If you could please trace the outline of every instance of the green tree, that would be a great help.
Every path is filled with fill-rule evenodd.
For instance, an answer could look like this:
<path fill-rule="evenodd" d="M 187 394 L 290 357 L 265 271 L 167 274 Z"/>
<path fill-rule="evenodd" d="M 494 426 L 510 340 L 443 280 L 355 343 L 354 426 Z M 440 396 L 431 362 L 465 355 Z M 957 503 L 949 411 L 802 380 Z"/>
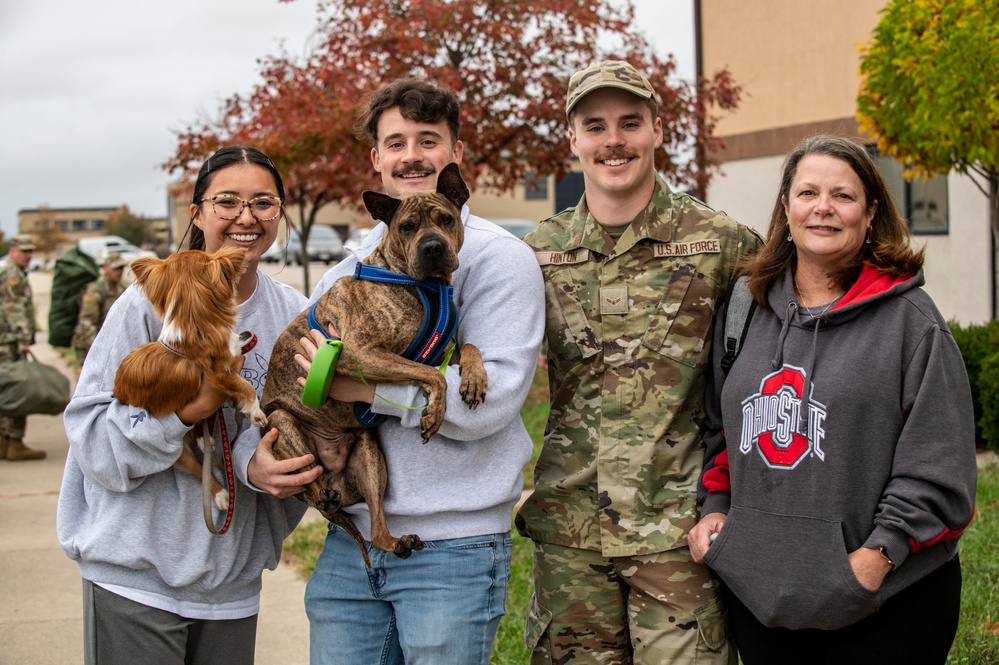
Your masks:
<path fill-rule="evenodd" d="M 152 240 L 150 220 L 144 217 L 133 214 L 125 204 L 109 216 L 106 226 L 107 233 L 111 235 L 118 235 L 135 245 L 139 247 Z"/>
<path fill-rule="evenodd" d="M 858 117 L 862 131 L 877 139 L 878 149 L 904 164 L 906 177 L 927 177 L 952 171 L 967 174 L 989 200 L 990 221 L 994 239 L 999 247 L 999 11 L 994 0 L 893 0 L 884 8 L 871 42 L 862 47 L 861 68 L 862 87 L 858 99 Z"/>
<path fill-rule="evenodd" d="M 659 93 L 666 148 L 656 154 L 657 167 L 681 187 L 702 190 L 718 166 L 711 156 L 721 143 L 713 133 L 718 109 L 734 109 L 740 93 L 726 70 L 692 84 L 676 80 L 673 57 L 659 58 L 634 23 L 634 9 L 630 0 L 585 0 L 540 3 L 528 0 L 317 0 L 318 20 L 313 53 L 300 63 L 285 55 L 264 60 L 261 83 L 248 95 L 227 100 L 218 119 L 204 121 L 180 131 L 177 153 L 164 167 L 190 174 L 211 151 L 222 144 L 247 141 L 270 155 L 286 180 L 287 200 L 302 212 L 294 223 L 305 244 L 318 209 L 332 202 L 359 209 L 361 191 L 380 187 L 369 159 L 370 145 L 353 137 L 352 125 L 365 94 L 398 77 L 413 76 L 433 80 L 454 90 L 461 99 L 464 151 L 462 174 L 472 189 L 479 186 L 502 192 L 512 190 L 529 173 L 564 175 L 570 163 L 564 116 L 565 87 L 571 73 L 599 59 L 612 56 L 626 58 L 647 74 Z M 706 160 L 691 159 L 695 142 L 706 148 Z"/>

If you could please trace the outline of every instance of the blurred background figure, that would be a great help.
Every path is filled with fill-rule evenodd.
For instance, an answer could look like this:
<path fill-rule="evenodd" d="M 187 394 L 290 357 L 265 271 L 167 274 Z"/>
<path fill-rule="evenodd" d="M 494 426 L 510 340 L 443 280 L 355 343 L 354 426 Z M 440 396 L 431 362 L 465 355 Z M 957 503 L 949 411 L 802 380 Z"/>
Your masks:
<path fill-rule="evenodd" d="M 27 278 L 27 270 L 35 248 L 32 236 L 24 234 L 11 237 L 8 257 L 0 267 L 0 363 L 9 363 L 20 359 L 29 349 L 34 340 L 36 330 L 35 313 L 30 285 Z M 14 417 L 0 417 L 0 459 L 15 461 L 42 459 L 46 456 L 45 452 L 28 448 L 23 442 L 26 426 L 26 416 Z"/>
<path fill-rule="evenodd" d="M 72 346 L 82 367 L 87 354 L 111 307 L 125 289 L 122 278 L 127 263 L 120 253 L 114 252 L 107 255 L 101 262 L 101 275 L 87 286 L 80 297 L 79 314 L 72 341 Z"/>

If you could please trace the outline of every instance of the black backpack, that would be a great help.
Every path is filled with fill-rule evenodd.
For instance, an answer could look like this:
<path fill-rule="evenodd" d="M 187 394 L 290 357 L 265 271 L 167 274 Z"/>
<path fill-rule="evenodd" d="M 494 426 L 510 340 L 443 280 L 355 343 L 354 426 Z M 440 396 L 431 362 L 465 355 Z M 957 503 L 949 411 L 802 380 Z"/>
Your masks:
<path fill-rule="evenodd" d="M 100 274 L 98 266 L 91 256 L 73 247 L 56 260 L 54 268 L 48 323 L 48 343 L 55 347 L 70 347 L 79 314 L 79 297 L 86 286 L 98 278 Z"/>
<path fill-rule="evenodd" d="M 743 345 L 746 336 L 757 304 L 749 290 L 749 276 L 741 276 L 730 283 L 726 298 L 726 309 L 724 333 L 724 346 L 725 350 L 721 362 L 721 367 L 726 376 L 729 371 Z"/>

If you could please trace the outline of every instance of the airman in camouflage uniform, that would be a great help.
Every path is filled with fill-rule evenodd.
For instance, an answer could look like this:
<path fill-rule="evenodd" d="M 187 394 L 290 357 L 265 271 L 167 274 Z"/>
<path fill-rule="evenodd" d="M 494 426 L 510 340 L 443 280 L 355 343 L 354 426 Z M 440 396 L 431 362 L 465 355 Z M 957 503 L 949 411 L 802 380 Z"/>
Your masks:
<path fill-rule="evenodd" d="M 525 239 L 535 250 L 545 278 L 547 309 L 546 329 L 551 405 L 544 446 L 535 471 L 535 490 L 516 516 L 519 531 L 535 540 L 535 592 L 528 618 L 527 637 L 534 663 L 729 663 L 735 658 L 714 577 L 706 566 L 692 562 L 685 535 L 697 522 L 696 487 L 704 458 L 700 424 L 704 416 L 704 389 L 714 311 L 741 259 L 761 244 L 758 235 L 690 196 L 672 192 L 652 166 L 651 151 L 661 143 L 661 124 L 644 115 L 645 140 L 630 136 L 643 121 L 633 120 L 655 94 L 650 84 L 627 63 L 605 61 L 576 74 L 570 82 L 567 109 L 573 130 L 570 135 L 584 172 L 587 190 L 579 204 L 545 221 Z M 634 165 L 646 169 L 636 178 L 645 193 L 622 220 L 596 219 L 593 209 L 620 211 L 609 192 Z M 587 94 L 608 88 L 627 91 L 590 97 L 583 119 L 573 120 L 572 109 Z M 599 146 L 591 163 L 583 141 Z M 594 107 L 612 96 L 620 106 Z M 582 131 L 601 135 L 597 140 L 581 136 Z"/>
<path fill-rule="evenodd" d="M 34 342 L 36 327 L 35 313 L 31 288 L 26 273 L 34 248 L 33 240 L 30 235 L 17 235 L 10 240 L 8 258 L 0 267 L 0 363 L 8 363 L 20 359 Z M 29 449 L 23 442 L 26 426 L 26 417 L 5 417 L 0 417 L 0 458 L 15 461 L 45 458 L 46 452 Z"/>
<path fill-rule="evenodd" d="M 121 282 L 123 270 L 127 263 L 119 253 L 114 252 L 107 255 L 101 264 L 101 276 L 87 286 L 81 295 L 78 320 L 71 343 L 81 364 L 85 361 L 87 354 L 111 307 L 126 288 Z"/>

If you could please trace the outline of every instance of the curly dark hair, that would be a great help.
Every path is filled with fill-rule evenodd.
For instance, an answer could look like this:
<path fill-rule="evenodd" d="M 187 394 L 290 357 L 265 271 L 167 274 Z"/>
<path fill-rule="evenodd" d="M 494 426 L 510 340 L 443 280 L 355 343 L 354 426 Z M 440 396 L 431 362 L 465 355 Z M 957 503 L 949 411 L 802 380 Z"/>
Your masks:
<path fill-rule="evenodd" d="M 433 124 L 446 121 L 451 135 L 452 146 L 459 140 L 460 119 L 459 114 L 459 102 L 454 92 L 429 82 L 413 78 L 403 78 L 394 81 L 378 89 L 369 96 L 367 104 L 361 109 L 354 127 L 355 133 L 359 139 L 367 138 L 373 147 L 377 147 L 377 125 L 382 114 L 389 109 L 398 107 L 402 116 L 411 121 Z"/>

